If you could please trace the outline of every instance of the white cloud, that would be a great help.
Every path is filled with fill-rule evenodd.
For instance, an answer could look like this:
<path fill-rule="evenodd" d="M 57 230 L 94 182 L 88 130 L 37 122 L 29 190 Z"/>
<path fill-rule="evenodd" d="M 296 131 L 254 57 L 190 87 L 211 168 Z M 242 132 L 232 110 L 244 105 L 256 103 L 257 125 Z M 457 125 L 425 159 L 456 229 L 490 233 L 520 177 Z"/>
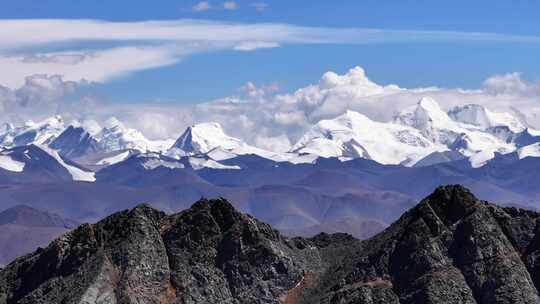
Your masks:
<path fill-rule="evenodd" d="M 279 43 L 272 42 L 256 41 L 245 41 L 247 42 L 242 42 L 234 46 L 233 49 L 239 51 L 253 51 L 259 49 L 263 49 L 276 48 L 281 47 Z"/>
<path fill-rule="evenodd" d="M 240 51 L 250 51 L 268 48 L 274 48 L 290 44 L 337 44 L 396 43 L 416 41 L 455 42 L 475 42 L 540 43 L 540 37 L 498 34 L 438 31 L 409 31 L 355 28 L 306 27 L 275 23 L 256 23 L 250 24 L 213 21 L 188 20 L 115 22 L 95 20 L 68 19 L 29 19 L 7 20 L 0 20 L 0 70 L 11 72 L 0 75 L 0 84 L 15 88 L 23 84 L 25 76 L 42 73 L 63 75 L 64 79 L 77 81 L 83 79 L 102 82 L 134 72 L 178 63 L 186 56 L 195 53 L 229 49 Z M 194 8 L 200 10 L 211 9 L 209 1 L 201 1 Z M 42 50 L 53 44 L 58 51 L 52 53 Z M 264 3 L 251 3 L 255 7 L 261 9 L 265 7 Z M 236 2 L 228 1 L 223 4 L 231 9 Z"/>
<path fill-rule="evenodd" d="M 332 72 L 325 73 L 318 82 L 289 93 L 278 94 L 279 87 L 275 84 L 258 86 L 250 82 L 241 88 L 239 96 L 227 97 L 211 102 L 194 105 L 156 104 L 109 104 L 88 97 L 75 101 L 70 98 L 85 82 L 68 81 L 60 76 L 37 75 L 27 78 L 23 85 L 16 89 L 0 87 L 0 120 L 5 121 L 20 122 L 26 119 L 39 120 L 54 114 L 62 114 L 66 120 L 77 119 L 89 126 L 96 126 L 95 122 L 101 124 L 113 114 L 128 126 L 139 129 L 147 136 L 154 139 L 175 138 L 189 125 L 199 122 L 219 122 L 229 134 L 242 138 L 254 145 L 281 151 L 286 150 L 310 127 L 321 119 L 333 118 L 348 110 L 360 111 L 375 120 L 384 121 L 391 120 L 395 114 L 404 108 L 413 105 L 422 97 L 431 96 L 445 108 L 466 104 L 480 104 L 496 111 L 521 111 L 532 125 L 540 128 L 540 92 L 537 84 L 524 81 L 518 74 L 488 77 L 482 88 L 474 90 L 432 88 L 404 88 L 393 85 L 380 85 L 370 80 L 362 68 L 356 67 L 342 75 Z M 68 56 L 53 59 L 63 64 L 79 60 Z"/>
<path fill-rule="evenodd" d="M 263 90 L 252 83 L 246 84 L 243 88 L 244 94 L 240 101 L 236 98 L 224 99 L 195 106 L 190 116 L 194 121 L 216 121 L 222 124 L 228 132 L 260 147 L 267 146 L 283 147 L 295 142 L 308 128 L 322 119 L 334 118 L 349 109 L 361 112 L 376 120 L 389 121 L 401 110 L 417 103 L 422 97 L 429 96 L 434 97 L 445 109 L 464 104 L 480 104 L 496 111 L 508 111 L 512 112 L 516 109 L 524 113 L 530 123 L 540 128 L 540 92 L 526 96 L 515 93 L 511 93 L 495 95 L 486 88 L 475 90 L 432 88 L 419 88 L 407 89 L 392 85 L 382 86 L 371 81 L 366 75 L 363 69 L 356 67 L 342 75 L 331 72 L 325 73 L 317 84 L 301 88 L 291 93 L 278 95 Z"/>
<path fill-rule="evenodd" d="M 250 6 L 254 7 L 256 11 L 261 12 L 265 11 L 270 6 L 266 3 L 262 2 L 254 2 L 256 3 L 251 3 Z"/>
<path fill-rule="evenodd" d="M 238 43 L 248 41 L 263 41 L 281 43 L 351 43 L 358 44 L 386 42 L 391 43 L 416 41 L 453 42 L 467 41 L 486 42 L 507 42 L 540 43 L 540 36 L 525 36 L 490 33 L 437 31 L 392 30 L 359 28 L 340 28 L 306 27 L 275 23 L 248 24 L 212 21 L 188 20 L 119 22 L 112 22 L 95 20 L 61 19 L 23 19 L 19 20 L 0 20 L 0 49 L 19 49 L 25 47 L 33 47 L 47 44 L 96 41 L 109 42 L 115 41 L 120 42 L 138 41 L 157 42 L 219 42 Z"/>
<path fill-rule="evenodd" d="M 236 2 L 234 1 L 227 1 L 223 3 L 223 8 L 227 10 L 233 10 L 237 9 L 238 6 Z"/>
<path fill-rule="evenodd" d="M 173 46 L 161 46 L 157 47 L 122 47 L 95 51 L 48 53 L 40 54 L 12 56 L 0 56 L 0 71 L 10 71 L 10 73 L 0 73 L 0 84 L 13 88 L 20 87 L 28 75 L 39 74 L 62 75 L 64 80 L 79 81 L 104 82 L 111 79 L 123 76 L 132 72 L 174 64 L 193 51 L 187 46 L 180 48 Z"/>
<path fill-rule="evenodd" d="M 201 1 L 192 7 L 192 10 L 196 12 L 200 12 L 209 10 L 212 8 L 209 2 L 207 1 Z"/>
<path fill-rule="evenodd" d="M 536 95 L 540 93 L 540 83 L 530 83 L 522 79 L 520 73 L 515 72 L 501 75 L 495 75 L 490 77 L 484 81 L 483 85 L 483 89 L 489 93 L 497 95 Z"/>
<path fill-rule="evenodd" d="M 275 93 L 279 90 L 279 86 L 277 83 L 273 83 L 266 85 L 260 86 L 260 87 L 256 85 L 252 82 L 248 82 L 239 89 L 243 94 L 245 98 L 251 101 L 259 101 L 266 97 L 269 94 Z"/>
<path fill-rule="evenodd" d="M 19 88 L 14 90 L 4 87 L 0 87 L 0 107 L 3 111 L 0 111 L 0 118 L 4 121 L 19 123 L 25 120 L 32 119 L 37 120 L 42 119 L 56 113 L 64 101 L 65 97 L 75 92 L 79 86 L 84 84 L 68 81 L 64 81 L 61 76 L 34 75 L 26 77 L 24 84 Z"/>

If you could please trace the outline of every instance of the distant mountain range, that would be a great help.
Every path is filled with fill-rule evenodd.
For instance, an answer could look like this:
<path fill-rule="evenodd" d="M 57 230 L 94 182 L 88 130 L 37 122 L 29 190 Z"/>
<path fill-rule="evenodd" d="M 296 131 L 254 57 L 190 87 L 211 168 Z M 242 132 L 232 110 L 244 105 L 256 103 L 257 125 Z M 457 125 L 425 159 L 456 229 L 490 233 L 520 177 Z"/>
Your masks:
<path fill-rule="evenodd" d="M 75 221 L 63 218 L 56 214 L 33 208 L 23 205 L 19 205 L 0 212 L 0 265 L 5 265 L 21 255 L 29 253 L 35 250 L 40 246 L 46 246 L 51 240 L 72 229 L 77 227 L 79 223 Z"/>
<path fill-rule="evenodd" d="M 188 209 L 176 214 L 168 215 L 146 205 L 116 213 L 92 225 L 85 224 L 53 241 L 50 245 L 18 259 L 0 270 L 0 303 L 253 303 L 297 304 L 310 303 L 476 303 L 487 304 L 540 303 L 540 278 L 538 274 L 540 247 L 537 225 L 540 213 L 514 208 L 502 208 L 477 199 L 471 192 L 460 186 L 440 187 L 379 234 L 368 240 L 360 241 L 345 234 L 320 234 L 312 238 L 287 238 L 267 224 L 236 210 L 227 200 L 199 200 Z"/>
<path fill-rule="evenodd" d="M 52 212 L 79 222 L 95 222 L 112 213 L 144 203 L 169 213 L 184 210 L 201 197 L 214 198 L 224 197 L 234 202 L 236 208 L 269 223 L 286 234 L 308 236 L 321 232 L 347 232 L 359 238 L 367 238 L 383 229 L 439 185 L 460 183 L 472 189 L 480 198 L 508 206 L 520 206 L 534 209 L 540 207 L 540 187 L 537 182 L 540 165 L 540 132 L 530 128 L 516 113 L 496 113 L 475 104 L 443 111 L 431 98 L 423 98 L 417 105 L 401 112 L 390 122 L 376 122 L 359 113 L 350 111 L 334 119 L 319 121 L 286 153 L 267 151 L 230 136 L 216 123 L 202 123 L 188 127 L 176 140 L 152 141 L 136 130 L 128 128 L 116 119 L 111 119 L 100 129 L 86 130 L 79 122 L 67 125 L 57 116 L 40 123 L 29 122 L 23 126 L 4 125 L 0 130 L 0 210 L 21 205 Z"/>
<path fill-rule="evenodd" d="M 0 147 L 11 148 L 31 144 L 48 147 L 57 151 L 60 155 L 89 168 L 97 169 L 116 163 L 135 153 L 156 152 L 174 158 L 191 157 L 195 166 L 215 168 L 221 166 L 220 161 L 243 155 L 256 155 L 274 161 L 286 161 L 292 163 L 312 163 L 319 157 L 329 158 L 334 157 L 344 160 L 359 158 L 370 159 L 382 164 L 400 164 L 406 166 L 424 165 L 467 158 L 473 167 L 480 167 L 496 155 L 517 152 L 519 157 L 540 156 L 540 131 L 531 128 L 518 112 L 508 113 L 494 112 L 480 105 L 467 105 L 444 111 L 433 98 L 423 97 L 416 106 L 401 111 L 391 122 L 377 122 L 358 112 L 348 111 L 335 119 L 319 121 L 285 153 L 261 149 L 226 134 L 218 123 L 202 123 L 188 127 L 177 139 L 155 141 L 147 139 L 140 131 L 126 127 L 116 118 L 109 119 L 100 130 L 87 131 L 77 121 L 67 126 L 59 115 L 38 123 L 28 122 L 22 126 L 4 124 L 0 130 Z"/>

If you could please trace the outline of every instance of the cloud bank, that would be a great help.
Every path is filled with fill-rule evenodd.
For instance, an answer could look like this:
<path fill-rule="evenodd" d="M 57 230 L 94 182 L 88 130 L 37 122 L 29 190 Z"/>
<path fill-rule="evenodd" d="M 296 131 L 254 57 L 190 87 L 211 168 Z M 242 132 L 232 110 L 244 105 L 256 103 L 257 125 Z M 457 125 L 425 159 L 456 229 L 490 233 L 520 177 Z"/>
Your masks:
<path fill-rule="evenodd" d="M 348 110 L 358 111 L 377 121 L 390 121 L 393 116 L 406 107 L 416 104 L 421 97 L 431 96 L 446 109 L 463 104 L 479 104 L 496 111 L 508 111 L 522 114 L 532 126 L 540 128 L 540 84 L 527 82 L 517 73 L 493 76 L 487 79 L 481 88 L 474 90 L 435 88 L 403 88 L 396 85 L 383 86 L 371 81 L 361 67 L 355 67 L 342 75 L 332 72 L 325 73 L 316 84 L 310 85 L 289 93 L 279 94 L 277 84 L 258 85 L 249 82 L 239 90 L 239 94 L 196 105 L 124 104 L 108 104 L 86 97 L 71 102 L 68 97 L 86 84 L 77 82 L 67 81 L 58 76 L 37 75 L 27 78 L 23 86 L 17 89 L 0 88 L 0 99 L 1 119 L 5 121 L 21 122 L 27 119 L 39 120 L 54 114 L 60 114 L 68 120 L 75 119 L 87 124 L 88 121 L 101 124 L 113 115 L 129 126 L 140 130 L 149 137 L 155 139 L 175 138 L 189 125 L 202 122 L 219 122 L 229 134 L 239 137 L 259 147 L 277 151 L 287 151 L 308 128 L 322 119 L 334 118 Z"/>

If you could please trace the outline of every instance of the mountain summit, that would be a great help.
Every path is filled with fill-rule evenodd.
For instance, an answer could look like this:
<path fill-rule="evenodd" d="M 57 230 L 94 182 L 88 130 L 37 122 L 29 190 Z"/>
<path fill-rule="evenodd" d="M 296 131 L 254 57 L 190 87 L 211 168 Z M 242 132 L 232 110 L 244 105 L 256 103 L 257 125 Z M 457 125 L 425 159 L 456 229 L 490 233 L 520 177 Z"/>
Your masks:
<path fill-rule="evenodd" d="M 193 125 L 187 128 L 184 132 L 177 140 L 171 148 L 177 148 L 189 154 L 205 154 L 218 147 L 228 150 L 238 148 L 243 144 L 241 140 L 230 136 L 226 135 L 219 123 L 201 123 L 199 124 Z"/>
<path fill-rule="evenodd" d="M 94 153 L 98 151 L 98 143 L 96 139 L 85 130 L 81 127 L 68 126 L 57 138 L 55 138 L 49 145 L 50 148 L 57 150 L 60 155 L 70 158 L 74 158 L 82 156 L 87 154 Z"/>
<path fill-rule="evenodd" d="M 522 148 L 540 142 L 540 131 L 531 129 L 521 113 L 516 110 L 509 112 L 496 112 L 480 105 L 472 104 L 454 107 L 448 111 L 439 105 L 436 100 L 425 95 L 416 104 L 402 110 L 390 121 L 377 121 L 364 114 L 348 109 L 335 118 L 321 120 L 308 127 L 304 135 L 298 138 L 291 138 L 285 133 L 279 135 L 280 142 L 297 141 L 287 152 L 277 148 L 273 151 L 258 148 L 239 138 L 228 135 L 219 123 L 208 122 L 191 125 L 176 139 L 155 140 L 147 138 L 142 132 L 127 126 L 113 116 L 104 122 L 102 128 L 95 123 L 73 121 L 73 125 L 65 128 L 61 116 L 55 116 L 38 123 L 29 121 L 23 127 L 5 123 L 0 128 L 0 148 L 10 148 L 34 144 L 50 147 L 61 155 L 90 168 L 98 169 L 124 160 L 130 155 L 149 152 L 158 152 L 177 159 L 187 157 L 196 163 L 194 167 L 230 168 L 226 165 L 215 163 L 246 155 L 255 155 L 275 162 L 312 163 L 318 158 L 338 158 L 343 161 L 358 158 L 370 159 L 383 164 L 411 166 L 430 164 L 439 161 L 468 158 L 472 167 L 482 167 L 496 155 L 514 153 L 531 156 L 537 154 L 518 152 Z M 328 90 L 339 83 L 363 84 L 374 93 L 382 87 L 373 87 L 367 82 L 361 69 L 353 69 L 345 79 L 331 73 L 325 74 L 320 85 Z M 92 132 L 85 131 L 79 125 L 92 126 Z M 449 158 L 442 155 L 455 155 Z"/>
<path fill-rule="evenodd" d="M 322 234 L 310 239 L 284 237 L 268 225 L 237 211 L 225 200 L 200 200 L 187 210 L 168 216 L 145 205 L 115 214 L 93 225 L 83 225 L 34 253 L 18 259 L 0 271 L 0 303 L 312 303 L 539 303 L 540 278 L 537 274 L 540 263 L 537 258 L 540 254 L 539 233 L 536 228 L 540 213 L 513 208 L 502 208 L 477 199 L 471 192 L 460 186 L 444 186 L 437 189 L 383 232 L 367 241 L 360 241 L 344 234 Z"/>
<path fill-rule="evenodd" d="M 227 135 L 219 123 L 211 122 L 213 123 L 202 123 L 193 125 L 187 128 L 167 152 L 167 155 L 176 158 L 180 158 L 184 156 L 205 156 L 217 161 L 229 159 L 242 155 L 251 154 L 260 156 L 267 159 L 276 160 L 282 160 L 293 157 L 293 155 L 286 155 L 281 153 L 277 153 L 257 148 L 246 143 L 240 139 Z"/>
<path fill-rule="evenodd" d="M 115 214 L 94 225 L 84 225 L 51 243 L 48 247 L 16 261 L 0 272 L 0 303 L 91 303 L 275 303 L 297 284 L 317 259 L 315 248 L 310 248 L 305 241 L 293 241 L 283 237 L 269 226 L 238 212 L 225 200 L 200 200 L 189 209 L 176 215 L 168 216 L 145 205 L 141 205 L 132 210 Z"/>
<path fill-rule="evenodd" d="M 363 114 L 352 111 L 348 111 L 335 119 L 320 121 L 303 136 L 293 148 L 292 151 L 298 153 L 309 153 L 327 157 L 363 158 L 371 159 L 384 164 L 398 164 L 404 162 L 414 162 L 431 153 L 439 150 L 443 151 L 445 147 L 434 145 L 417 130 L 411 127 L 392 123 L 384 123 L 373 121 Z"/>

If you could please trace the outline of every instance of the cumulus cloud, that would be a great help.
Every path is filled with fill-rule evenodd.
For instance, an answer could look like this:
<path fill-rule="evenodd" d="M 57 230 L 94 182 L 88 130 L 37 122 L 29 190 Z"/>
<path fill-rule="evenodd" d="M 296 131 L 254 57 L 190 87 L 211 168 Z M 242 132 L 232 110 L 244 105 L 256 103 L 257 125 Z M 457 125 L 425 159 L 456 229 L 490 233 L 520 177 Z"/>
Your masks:
<path fill-rule="evenodd" d="M 245 98 L 251 101 L 258 101 L 262 100 L 269 94 L 276 93 L 279 89 L 279 84 L 275 82 L 267 85 L 258 86 L 254 83 L 250 81 L 240 88 L 240 90 Z"/>
<path fill-rule="evenodd" d="M 25 120 L 45 118 L 57 112 L 62 105 L 66 97 L 75 92 L 79 86 L 84 85 L 80 83 L 68 81 L 64 81 L 61 76 L 56 75 L 52 76 L 44 75 L 33 75 L 26 78 L 24 84 L 19 88 L 15 90 L 0 86 L 0 116 L 3 121 L 17 123 L 21 123 Z"/>
<path fill-rule="evenodd" d="M 484 90 L 489 93 L 497 95 L 538 95 L 540 92 L 540 83 L 531 83 L 523 80 L 520 73 L 515 72 L 501 75 L 495 75 L 490 77 L 484 81 L 483 86 Z"/>

